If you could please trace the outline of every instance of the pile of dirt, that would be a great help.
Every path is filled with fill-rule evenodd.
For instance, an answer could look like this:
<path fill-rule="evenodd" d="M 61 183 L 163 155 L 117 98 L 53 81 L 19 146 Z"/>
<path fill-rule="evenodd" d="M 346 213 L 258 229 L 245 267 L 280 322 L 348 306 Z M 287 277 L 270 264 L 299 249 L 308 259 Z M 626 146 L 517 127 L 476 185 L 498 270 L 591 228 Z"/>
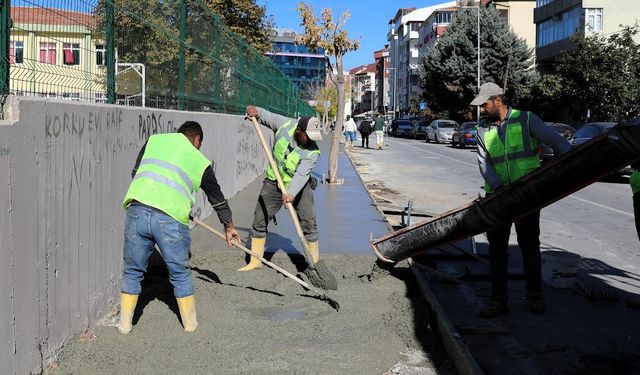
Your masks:
<path fill-rule="evenodd" d="M 341 309 L 338 313 L 327 303 L 266 266 L 252 272 L 236 272 L 244 263 L 243 253 L 236 251 L 195 250 L 191 262 L 195 284 L 199 327 L 192 335 L 183 332 L 171 286 L 162 271 L 146 277 L 131 335 L 121 335 L 114 326 L 115 319 L 93 328 L 91 334 L 81 340 L 75 339 L 60 353 L 59 360 L 49 372 L 56 374 L 121 373 L 157 373 L 190 374 L 204 373 L 251 374 L 370 374 L 395 373 L 400 367 L 411 373 L 434 373 L 435 363 L 446 373 L 450 373 L 450 363 L 434 361 L 429 352 L 442 346 L 437 343 L 437 334 L 428 329 L 429 314 L 421 298 L 407 288 L 413 281 L 406 265 L 399 265 L 390 272 L 376 272 L 375 277 L 371 277 L 374 261 L 373 257 L 336 254 L 322 256 L 338 280 L 339 290 L 326 292 L 340 303 Z M 278 252 L 266 256 L 273 262 L 294 273 L 296 268 L 289 255 Z"/>

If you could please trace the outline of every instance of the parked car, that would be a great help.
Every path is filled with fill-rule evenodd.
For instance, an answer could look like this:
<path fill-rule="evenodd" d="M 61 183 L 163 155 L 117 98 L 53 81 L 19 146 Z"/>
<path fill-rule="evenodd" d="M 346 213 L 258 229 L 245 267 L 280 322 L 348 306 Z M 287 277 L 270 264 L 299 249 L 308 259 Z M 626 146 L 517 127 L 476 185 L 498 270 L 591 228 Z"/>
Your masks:
<path fill-rule="evenodd" d="M 569 140 L 569 143 L 574 147 L 578 146 L 585 143 L 598 136 L 604 133 L 616 125 L 616 122 L 596 122 L 594 123 L 588 123 L 577 129 L 573 135 Z M 629 174 L 633 171 L 629 165 L 616 172 L 612 173 L 612 175 L 624 175 Z"/>
<path fill-rule="evenodd" d="M 566 139 L 568 140 L 574 135 L 575 129 L 569 125 L 562 123 L 546 122 L 547 126 L 551 127 L 555 131 Z M 538 152 L 542 163 L 546 163 L 554 157 L 554 150 L 550 147 L 542 143 L 538 143 Z"/>
<path fill-rule="evenodd" d="M 463 122 L 459 128 L 455 130 L 452 136 L 451 142 L 453 147 L 458 147 L 463 148 L 469 145 L 476 145 L 477 122 Z"/>
<path fill-rule="evenodd" d="M 574 147 L 587 142 L 592 139 L 600 135 L 615 126 L 617 124 L 614 122 L 596 122 L 592 123 L 588 123 L 584 125 L 577 130 L 575 132 L 569 140 L 569 143 Z"/>
<path fill-rule="evenodd" d="M 429 124 L 425 121 L 420 121 L 416 123 L 415 123 L 412 130 L 411 138 L 414 139 L 420 139 L 425 138 L 428 125 Z"/>
<path fill-rule="evenodd" d="M 437 143 L 444 142 L 450 142 L 452 138 L 454 131 L 459 127 L 458 123 L 452 120 L 447 120 L 441 119 L 432 121 L 427 129 L 426 136 L 426 142 L 430 142 L 432 140 Z"/>
<path fill-rule="evenodd" d="M 413 125 L 411 121 L 407 119 L 396 119 L 398 120 L 394 120 L 396 125 L 394 135 L 396 137 L 404 136 L 408 137 L 412 135 L 411 134 L 413 130 Z"/>

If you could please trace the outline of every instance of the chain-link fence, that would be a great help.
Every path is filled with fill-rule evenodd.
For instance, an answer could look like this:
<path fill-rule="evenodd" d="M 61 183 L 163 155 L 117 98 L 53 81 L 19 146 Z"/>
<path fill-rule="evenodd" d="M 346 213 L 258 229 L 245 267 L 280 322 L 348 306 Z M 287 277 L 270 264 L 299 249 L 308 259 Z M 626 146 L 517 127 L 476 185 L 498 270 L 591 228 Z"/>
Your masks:
<path fill-rule="evenodd" d="M 247 44 L 244 39 L 230 31 L 210 9 L 200 0 L 0 0 L 0 53 L 1 58 L 0 87 L 5 94 L 38 96 L 72 100 L 147 106 L 160 108 L 233 113 L 243 113 L 247 104 L 258 105 L 278 113 L 289 115 L 313 114 L 313 110 L 301 97 L 298 87 L 281 72 L 272 61 Z"/>

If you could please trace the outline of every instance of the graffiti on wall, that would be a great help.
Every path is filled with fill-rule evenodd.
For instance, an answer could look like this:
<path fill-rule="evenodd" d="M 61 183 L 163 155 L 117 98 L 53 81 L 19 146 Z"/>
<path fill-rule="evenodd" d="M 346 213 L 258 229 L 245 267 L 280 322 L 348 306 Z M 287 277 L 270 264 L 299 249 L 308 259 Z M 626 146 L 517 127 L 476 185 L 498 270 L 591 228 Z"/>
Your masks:
<path fill-rule="evenodd" d="M 264 152 L 253 127 L 246 122 L 237 127 L 238 138 L 237 136 L 236 151 L 237 156 L 236 163 L 236 178 L 248 173 L 255 175 L 260 175 L 263 171 L 263 157 L 260 157 Z"/>
<path fill-rule="evenodd" d="M 177 129 L 175 125 L 173 120 L 164 118 L 162 114 L 151 113 L 144 116 L 140 113 L 138 120 L 138 136 L 140 141 L 145 141 L 152 135 L 160 133 L 167 133 L 176 132 Z"/>
<path fill-rule="evenodd" d="M 9 156 L 10 152 L 10 148 L 8 147 L 6 147 L 0 146 L 0 158 L 3 158 Z"/>

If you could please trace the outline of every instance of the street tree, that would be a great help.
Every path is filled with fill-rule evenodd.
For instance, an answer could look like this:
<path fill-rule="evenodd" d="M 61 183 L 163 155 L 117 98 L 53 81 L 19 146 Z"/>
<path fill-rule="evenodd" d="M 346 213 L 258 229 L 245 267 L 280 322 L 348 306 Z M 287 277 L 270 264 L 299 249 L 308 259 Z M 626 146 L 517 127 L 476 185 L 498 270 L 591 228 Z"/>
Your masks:
<path fill-rule="evenodd" d="M 269 48 L 269 33 L 273 23 L 272 19 L 265 16 L 265 7 L 257 5 L 257 0 L 204 0 L 184 0 L 186 12 L 185 61 L 186 80 L 185 85 L 188 94 L 206 101 L 218 95 L 224 96 L 223 100 L 232 102 L 238 91 L 231 81 L 231 71 L 240 53 L 237 41 L 244 37 L 248 45 L 258 50 L 254 55 L 260 55 Z M 106 32 L 106 1 L 114 5 L 115 15 L 115 41 L 120 62 L 145 63 L 147 90 L 148 94 L 172 97 L 178 92 L 178 64 L 177 53 L 180 48 L 179 29 L 180 0 L 163 1 L 151 0 L 99 0 L 94 13 L 98 20 L 97 28 L 99 32 Z M 126 91 L 126 85 L 136 85 L 120 77 L 117 79 L 118 92 Z"/>
<path fill-rule="evenodd" d="M 330 105 L 326 109 L 328 118 L 333 119 L 337 117 L 338 95 L 337 87 L 334 85 L 317 84 L 312 84 L 306 87 L 306 91 L 316 103 L 315 109 L 319 114 L 324 114 L 325 110 L 324 103 L 329 101 Z M 347 100 L 351 92 L 350 85 L 345 82 L 345 94 Z"/>
<path fill-rule="evenodd" d="M 359 46 L 359 41 L 350 39 L 347 32 L 344 28 L 346 22 L 350 16 L 350 12 L 344 12 L 341 16 L 334 20 L 331 8 L 322 9 L 320 20 L 316 17 L 311 5 L 301 2 L 297 8 L 301 16 L 301 24 L 304 28 L 304 33 L 296 36 L 296 42 L 307 46 L 312 52 L 316 52 L 320 49 L 335 59 L 333 64 L 328 56 L 327 58 L 329 77 L 331 81 L 336 87 L 338 95 L 337 99 L 336 130 L 333 135 L 329 158 L 329 164 L 327 182 L 332 183 L 337 183 L 339 142 L 342 127 L 344 122 L 345 102 L 345 84 L 343 64 L 343 58 L 346 53 L 357 50 Z"/>
<path fill-rule="evenodd" d="M 273 16 L 266 16 L 266 6 L 258 4 L 256 0 L 204 0 L 205 3 L 211 10 L 219 15 L 221 19 L 232 31 L 246 39 L 248 43 L 260 52 L 263 53 L 271 49 L 270 33 L 274 25 Z"/>
<path fill-rule="evenodd" d="M 633 38 L 639 31 L 639 27 L 625 27 L 619 32 L 606 36 L 596 34 L 587 37 L 581 36 L 574 38 L 577 48 L 571 51 L 567 51 L 562 54 L 561 62 L 557 67 L 557 73 L 564 84 L 563 94 L 569 98 L 573 103 L 577 103 L 585 113 L 590 109 L 592 121 L 626 121 L 640 116 L 640 44 L 634 42 Z"/>
<path fill-rule="evenodd" d="M 455 14 L 452 22 L 447 28 L 445 33 L 428 53 L 419 68 L 420 85 L 424 89 L 423 98 L 435 113 L 447 112 L 458 119 L 472 118 L 473 109 L 469 104 L 477 92 L 477 16 L 477 9 L 460 8 Z M 537 75 L 531 68 L 533 63 L 532 52 L 527 46 L 525 41 L 517 36 L 508 26 L 493 6 L 480 7 L 480 83 L 493 82 L 504 88 L 509 101 L 516 104 L 523 98 L 529 95 L 532 82 Z"/>

